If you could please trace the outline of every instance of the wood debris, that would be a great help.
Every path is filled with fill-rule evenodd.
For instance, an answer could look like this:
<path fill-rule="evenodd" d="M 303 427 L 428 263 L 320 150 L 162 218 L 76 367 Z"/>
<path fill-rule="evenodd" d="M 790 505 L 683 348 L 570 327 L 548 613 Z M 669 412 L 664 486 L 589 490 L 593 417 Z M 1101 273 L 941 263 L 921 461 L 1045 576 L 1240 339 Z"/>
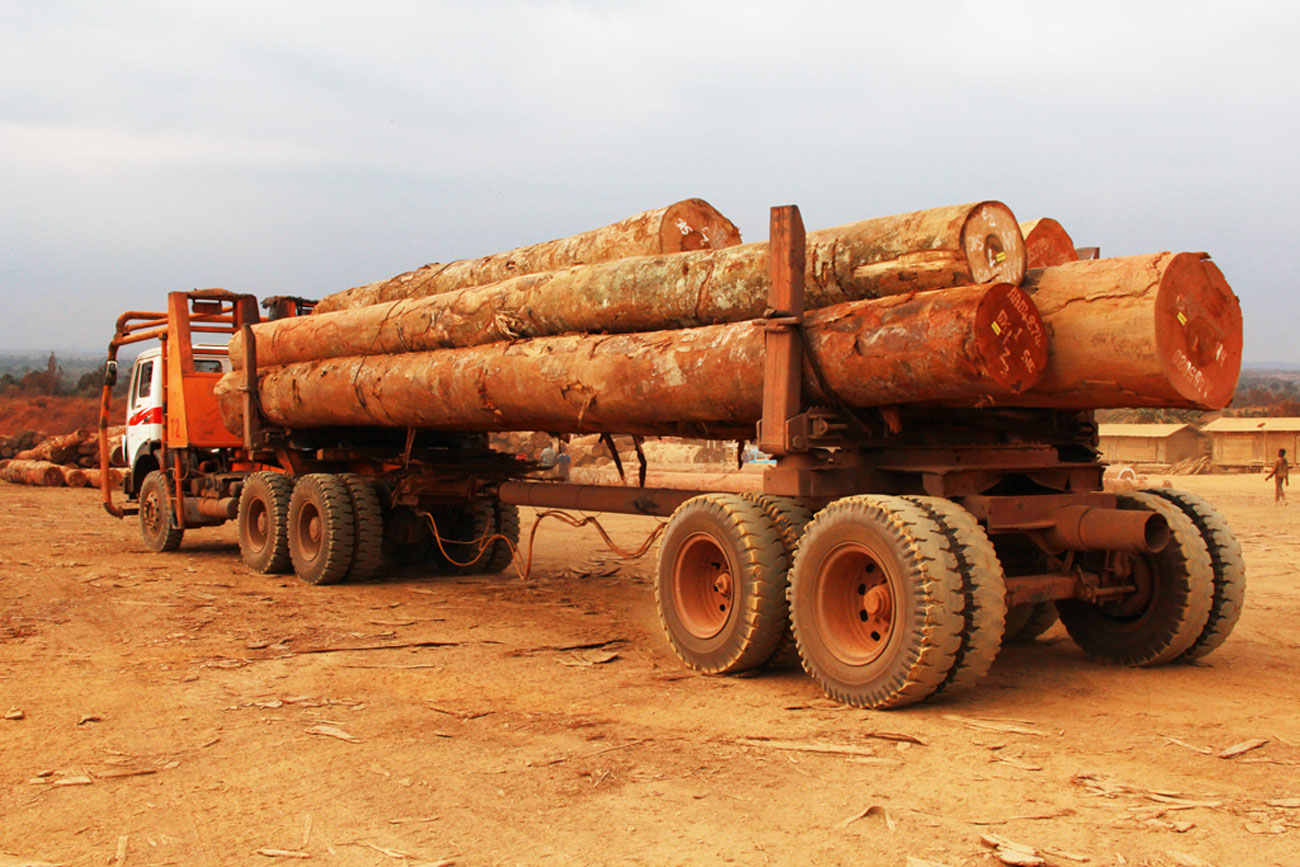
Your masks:
<path fill-rule="evenodd" d="M 1267 805 L 1275 807 L 1286 808 L 1300 808 L 1300 797 L 1295 798 L 1289 798 L 1273 799 L 1266 801 Z"/>
<path fill-rule="evenodd" d="M 756 747 L 830 755 L 861 756 L 874 756 L 875 752 L 873 748 L 861 746 L 815 742 L 803 742 L 779 740 L 757 737 L 735 739 L 737 744 Z"/>
<path fill-rule="evenodd" d="M 1165 735 L 1164 739 L 1166 742 L 1183 747 L 1192 751 L 1206 755 L 1213 755 L 1213 750 L 1207 747 L 1200 747 L 1171 736 Z"/>
<path fill-rule="evenodd" d="M 308 859 L 312 857 L 310 853 L 304 851 L 280 849 L 268 847 L 264 847 L 256 850 L 255 854 L 275 858 Z"/>
<path fill-rule="evenodd" d="M 68 776 L 53 780 L 52 785 L 57 787 L 62 786 L 91 785 L 93 781 L 89 776 L 83 775 L 78 775 L 74 776 Z"/>
<path fill-rule="evenodd" d="M 1048 736 L 1049 733 L 1042 730 L 1018 723 L 987 720 L 951 714 L 944 714 L 944 718 L 951 720 L 976 729 L 1004 733 L 1043 737 Z"/>
<path fill-rule="evenodd" d="M 125 862 L 129 843 L 129 835 L 122 835 L 118 837 L 115 853 L 110 862 L 118 867 L 122 867 Z"/>
<path fill-rule="evenodd" d="M 1046 820 L 1075 814 L 1072 808 L 1063 808 L 1058 810 L 1045 813 L 1015 815 L 999 819 L 971 820 L 970 824 L 981 826 L 999 825 L 1019 821 Z"/>
<path fill-rule="evenodd" d="M 628 643 L 628 639 L 619 637 L 606 640 L 566 645 L 543 645 L 527 648 L 522 648 L 509 651 L 506 655 L 510 657 L 526 656 L 544 652 L 561 652 L 586 651 L 606 649 L 624 645 Z"/>
<path fill-rule="evenodd" d="M 1016 867 L 1042 867 L 1047 863 L 1037 849 L 1031 846 L 1013 841 L 995 834 L 987 833 L 980 835 L 981 844 L 994 850 L 994 854 L 1002 863 Z"/>
<path fill-rule="evenodd" d="M 1044 770 L 1042 766 L 1008 756 L 999 753 L 994 755 L 990 758 L 990 762 L 995 763 L 1006 764 L 1027 771 L 1039 771 Z"/>
<path fill-rule="evenodd" d="M 361 743 L 360 739 L 344 730 L 336 726 L 328 724 L 320 724 L 309 727 L 305 730 L 307 734 L 331 737 L 351 743 Z"/>
<path fill-rule="evenodd" d="M 102 722 L 103 718 L 102 715 L 96 714 L 86 714 L 79 717 L 77 724 L 78 726 L 93 722 Z"/>
<path fill-rule="evenodd" d="M 1287 832 L 1286 826 L 1279 822 L 1268 822 L 1270 823 L 1250 821 L 1244 824 L 1244 829 L 1249 833 L 1257 835 L 1279 835 Z"/>
<path fill-rule="evenodd" d="M 863 737 L 879 739 L 925 746 L 927 742 L 911 734 L 886 731 L 869 731 L 862 733 Z"/>
<path fill-rule="evenodd" d="M 22 709 L 15 706 L 10 708 L 4 715 L 4 719 L 9 720 L 16 721 L 25 719 L 25 713 Z"/>
<path fill-rule="evenodd" d="M 840 828 L 846 828 L 855 822 L 867 817 L 874 815 L 878 815 L 883 818 L 888 829 L 892 832 L 897 830 L 897 821 L 890 815 L 885 807 L 881 805 L 871 805 L 840 823 Z"/>
<path fill-rule="evenodd" d="M 1268 738 L 1253 738 L 1233 745 L 1226 748 L 1217 754 L 1220 759 L 1231 759 L 1251 751 L 1261 748 L 1269 743 Z"/>
<path fill-rule="evenodd" d="M 556 661 L 560 664 L 570 667 L 591 667 L 609 663 L 620 658 L 619 653 L 612 651 L 588 651 L 579 653 L 573 653 Z"/>

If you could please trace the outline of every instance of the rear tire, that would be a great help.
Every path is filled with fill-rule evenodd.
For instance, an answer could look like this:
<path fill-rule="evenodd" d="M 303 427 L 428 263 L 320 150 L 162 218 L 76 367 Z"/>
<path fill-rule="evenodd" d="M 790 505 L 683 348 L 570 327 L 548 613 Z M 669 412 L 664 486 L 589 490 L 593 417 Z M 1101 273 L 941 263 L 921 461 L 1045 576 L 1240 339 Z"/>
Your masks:
<path fill-rule="evenodd" d="M 347 574 L 352 562 L 355 545 L 355 521 L 348 487 L 338 476 L 318 473 L 300 477 L 294 487 L 289 510 L 289 547 L 294 570 L 300 579 L 316 585 L 337 583 Z"/>
<path fill-rule="evenodd" d="M 972 514 L 961 506 L 945 498 L 916 496 L 905 498 L 917 505 L 942 526 L 961 575 L 964 601 L 961 641 L 952 669 L 936 689 L 935 694 L 950 689 L 963 689 L 976 683 L 988 673 L 1002 646 L 1006 615 L 1006 585 L 1004 571 L 993 545 L 985 531 Z"/>
<path fill-rule="evenodd" d="M 774 525 L 780 535 L 786 551 L 787 561 L 792 564 L 799 541 L 805 527 L 812 518 L 812 510 L 795 498 L 763 494 L 746 493 L 739 496 L 757 507 Z M 787 579 L 781 594 L 784 603 L 786 624 L 780 642 L 770 658 L 763 663 L 765 667 L 776 669 L 800 669 L 800 662 L 788 614 L 788 572 Z"/>
<path fill-rule="evenodd" d="M 1216 509 L 1201 497 L 1182 491 L 1167 489 L 1154 489 L 1145 492 L 1162 498 L 1174 504 L 1193 522 L 1207 547 L 1214 579 L 1214 591 L 1207 623 L 1194 643 L 1179 659 L 1188 661 L 1204 657 L 1219 647 L 1232 632 L 1243 610 L 1246 584 L 1245 566 L 1240 544 L 1223 517 Z"/>
<path fill-rule="evenodd" d="M 346 474 L 341 477 L 349 492 L 354 518 L 354 552 L 351 564 L 344 580 L 362 581 L 374 578 L 382 569 L 384 556 L 383 543 L 384 526 L 382 505 L 373 480 L 357 474 Z"/>
<path fill-rule="evenodd" d="M 690 668 L 708 674 L 725 674 L 751 670 L 771 658 L 787 626 L 785 589 L 790 564 L 779 529 L 753 503 L 733 494 L 707 494 L 688 499 L 672 514 L 661 540 L 654 596 L 661 625 L 675 653 Z"/>
<path fill-rule="evenodd" d="M 1049 602 L 1025 603 L 1008 608 L 1006 623 L 1006 633 L 1002 643 L 1028 643 L 1033 641 L 1057 623 L 1059 619 L 1055 605 Z"/>
<path fill-rule="evenodd" d="M 139 516 L 142 541 L 153 552 L 168 552 L 176 550 L 182 541 L 184 530 L 176 524 L 174 502 L 167 475 L 160 470 L 153 470 L 147 474 L 142 482 L 139 494 Z"/>
<path fill-rule="evenodd" d="M 1072 638 L 1088 654 L 1100 660 L 1135 666 L 1153 666 L 1172 662 L 1191 648 L 1207 625 L 1214 591 L 1213 575 L 1207 546 L 1191 520 L 1174 504 L 1156 495 L 1140 493 L 1119 496 L 1120 509 L 1146 509 L 1164 516 L 1170 531 L 1170 541 L 1162 551 L 1153 555 L 1134 555 L 1134 580 L 1139 589 L 1132 595 L 1101 605 L 1074 599 L 1059 600 L 1056 604 L 1061 619 Z"/>
<path fill-rule="evenodd" d="M 791 621 L 804 670 L 834 699 L 854 706 L 880 709 L 905 706 L 924 700 L 945 682 L 962 644 L 964 598 L 962 576 L 943 526 L 917 504 L 898 497 L 863 495 L 838 500 L 818 512 L 803 534 L 790 575 L 789 600 Z"/>
<path fill-rule="evenodd" d="M 263 471 L 249 475 L 244 481 L 240 494 L 237 518 L 240 551 L 243 561 L 250 569 L 263 574 L 287 573 L 291 567 L 288 538 L 289 509 L 293 490 L 292 478 L 277 472 Z"/>

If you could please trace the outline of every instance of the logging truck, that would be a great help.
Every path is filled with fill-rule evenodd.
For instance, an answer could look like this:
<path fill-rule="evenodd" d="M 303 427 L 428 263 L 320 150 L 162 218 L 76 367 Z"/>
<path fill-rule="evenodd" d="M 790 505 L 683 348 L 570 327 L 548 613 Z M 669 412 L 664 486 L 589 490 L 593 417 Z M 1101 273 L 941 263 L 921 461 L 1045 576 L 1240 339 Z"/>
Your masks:
<path fill-rule="evenodd" d="M 1059 617 L 1075 642 L 1094 658 L 1145 667 L 1202 658 L 1226 640 L 1242 610 L 1245 576 L 1240 547 L 1221 515 L 1200 497 L 1166 488 L 1130 493 L 1105 492 L 1093 412 L 1028 406 L 951 407 L 903 403 L 864 409 L 837 400 L 833 377 L 819 368 L 803 328 L 802 227 L 796 212 L 773 211 L 771 294 L 762 327 L 762 416 L 757 427 L 710 428 L 712 437 L 753 441 L 774 460 L 763 473 L 761 493 L 645 487 L 644 457 L 637 486 L 585 485 L 539 479 L 531 462 L 489 448 L 486 429 L 445 430 L 407 426 L 291 426 L 270 421 L 259 405 L 259 373 L 254 325 L 262 321 L 254 296 L 218 290 L 171 293 L 163 312 L 129 312 L 120 317 L 110 348 L 100 416 L 101 435 L 107 429 L 119 347 L 156 339 L 161 344 L 135 361 L 127 411 L 125 504 L 119 504 L 104 472 L 103 504 L 112 516 L 138 514 L 142 538 L 151 551 L 175 551 L 187 531 L 234 520 L 243 562 L 256 573 L 292 572 L 313 585 L 371 578 L 395 562 L 422 562 L 446 571 L 494 572 L 509 566 L 518 537 L 520 505 L 664 517 L 654 588 L 655 605 L 668 643 L 685 665 L 708 675 L 743 672 L 792 654 L 830 697 L 861 707 L 894 708 L 972 685 L 986 673 L 1005 641 L 1038 635 Z M 984 321 L 993 356 L 1041 366 L 1044 343 L 1015 295 L 1003 295 Z M 224 376 L 237 377 L 243 429 L 233 433 L 223 419 L 213 387 Z M 272 318 L 308 315 L 310 301 L 268 298 Z M 240 335 L 243 368 L 231 374 L 226 347 L 198 339 Z M 101 465 L 109 466 L 108 436 L 100 435 Z"/>

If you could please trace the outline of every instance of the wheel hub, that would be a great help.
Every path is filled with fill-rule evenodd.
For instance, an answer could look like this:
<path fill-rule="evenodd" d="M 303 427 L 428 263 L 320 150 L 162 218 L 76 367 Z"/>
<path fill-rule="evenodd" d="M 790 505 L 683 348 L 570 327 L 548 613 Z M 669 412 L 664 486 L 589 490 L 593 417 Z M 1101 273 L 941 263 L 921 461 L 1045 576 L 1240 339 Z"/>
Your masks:
<path fill-rule="evenodd" d="M 817 612 L 821 634 L 830 652 L 843 663 L 851 665 L 866 665 L 877 659 L 884 651 L 894 631 L 896 602 L 889 577 L 883 566 L 865 546 L 853 543 L 840 546 L 827 557 L 817 580 Z"/>
<path fill-rule="evenodd" d="M 680 550 L 673 569 L 673 607 L 677 618 L 688 633 L 699 639 L 711 639 L 722 631 L 730 616 L 734 603 L 735 581 L 724 550 L 716 539 L 705 533 L 697 533 L 686 540 Z"/>

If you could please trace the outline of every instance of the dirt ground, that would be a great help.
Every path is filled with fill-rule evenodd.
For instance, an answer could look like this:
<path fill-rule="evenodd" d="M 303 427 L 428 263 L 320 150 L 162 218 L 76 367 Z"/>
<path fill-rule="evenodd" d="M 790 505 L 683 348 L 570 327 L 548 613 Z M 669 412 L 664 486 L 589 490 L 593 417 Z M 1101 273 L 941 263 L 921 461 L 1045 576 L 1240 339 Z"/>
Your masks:
<path fill-rule="evenodd" d="M 1243 540 L 1250 578 L 1246 611 L 1234 636 L 1203 664 L 1134 671 L 1090 662 L 1056 626 L 1035 644 L 1009 648 L 979 689 L 900 711 L 870 712 L 833 705 L 798 671 L 729 679 L 694 676 L 679 666 L 659 632 L 649 581 L 653 558 L 625 564 L 601 552 L 595 531 L 543 523 L 532 577 L 428 578 L 412 573 L 365 585 L 322 587 L 252 573 L 240 563 L 232 528 L 194 531 L 177 554 L 145 553 L 134 522 L 107 518 L 91 491 L 0 486 L 0 711 L 21 719 L 0 719 L 0 850 L 20 859 L 84 865 L 327 863 L 344 865 L 645 863 L 980 864 L 997 863 L 979 837 L 991 833 L 1043 850 L 1050 864 L 1300 864 L 1300 589 L 1295 584 L 1300 504 L 1276 509 L 1260 476 L 1207 476 L 1175 480 L 1221 506 Z M 602 518 L 619 541 L 634 546 L 655 526 L 652 519 Z M 1267 743 L 1228 760 L 1216 753 L 1253 738 Z"/>

